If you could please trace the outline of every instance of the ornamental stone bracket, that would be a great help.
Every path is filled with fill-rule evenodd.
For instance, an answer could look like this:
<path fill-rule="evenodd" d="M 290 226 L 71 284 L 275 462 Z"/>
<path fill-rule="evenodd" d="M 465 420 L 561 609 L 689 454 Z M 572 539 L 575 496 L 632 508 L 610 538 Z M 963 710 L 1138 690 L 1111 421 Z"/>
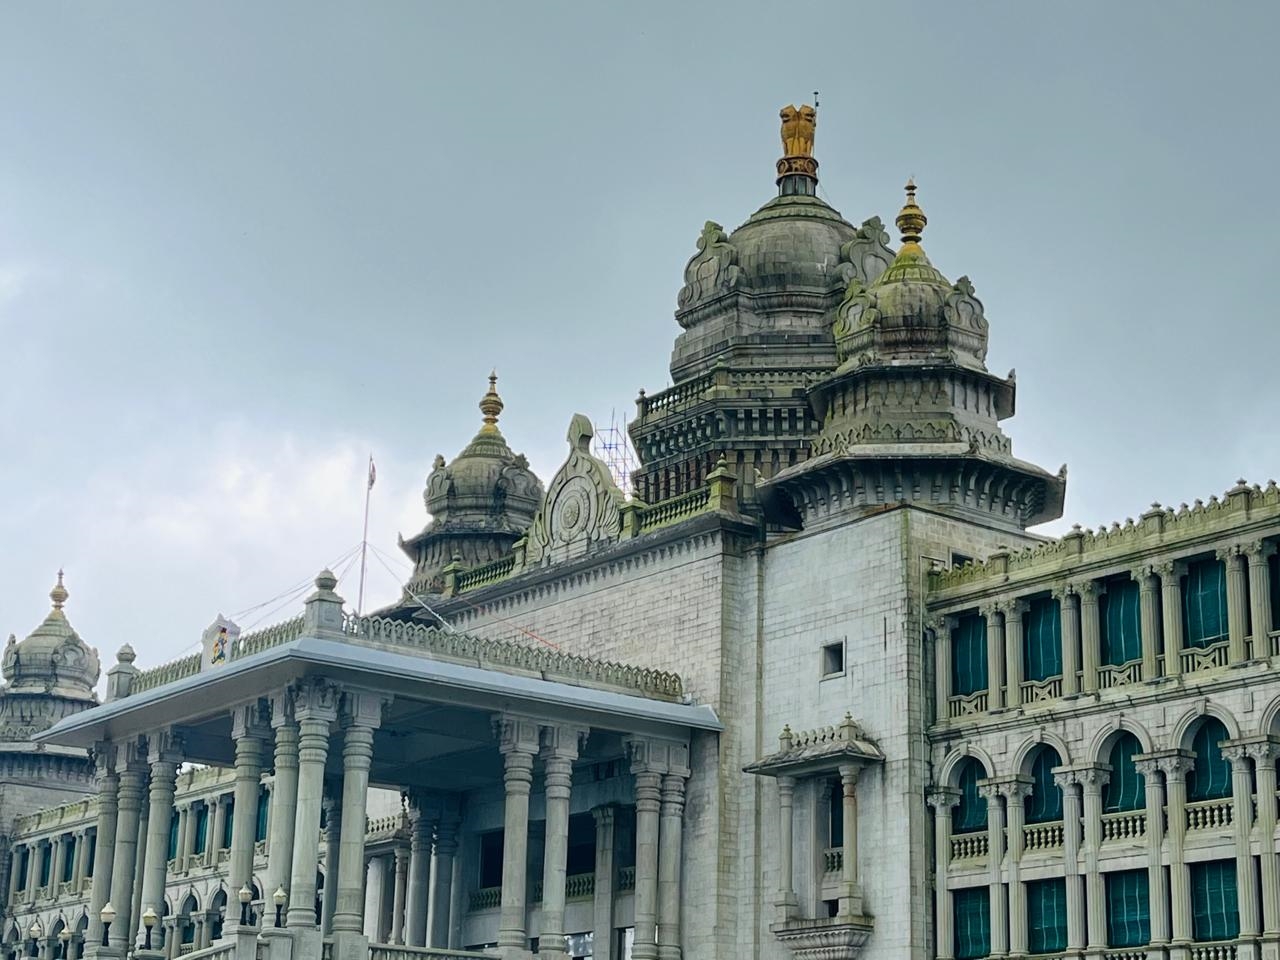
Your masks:
<path fill-rule="evenodd" d="M 742 280 L 742 269 L 737 265 L 738 253 L 721 224 L 707 220 L 696 244 L 697 252 L 687 263 L 684 274 L 685 283 L 678 295 L 678 321 L 684 312 L 713 297 L 727 293 L 738 287 Z M 681 326 L 690 326 L 687 322 L 681 321 Z"/>
<path fill-rule="evenodd" d="M 873 920 L 868 917 L 837 916 L 810 920 L 791 920 L 781 924 L 776 924 L 771 928 L 777 939 L 791 951 L 796 960 L 856 960 L 873 931 Z"/>

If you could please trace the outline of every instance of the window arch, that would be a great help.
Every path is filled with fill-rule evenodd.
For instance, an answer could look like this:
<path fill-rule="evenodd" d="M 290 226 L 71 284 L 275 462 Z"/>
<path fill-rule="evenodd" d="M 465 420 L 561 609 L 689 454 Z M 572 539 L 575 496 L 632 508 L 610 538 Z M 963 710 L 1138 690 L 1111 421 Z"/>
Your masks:
<path fill-rule="evenodd" d="M 1054 781 L 1053 768 L 1062 763 L 1056 750 L 1048 746 L 1042 746 L 1037 751 L 1031 764 L 1032 790 L 1027 802 L 1026 815 L 1027 822 L 1032 823 L 1048 822 L 1063 819 L 1062 792 Z"/>
<path fill-rule="evenodd" d="M 1221 721 L 1213 717 L 1207 717 L 1199 725 L 1192 740 L 1192 749 L 1195 754 L 1194 764 L 1187 778 L 1188 799 L 1192 801 L 1219 799 L 1231 796 L 1231 765 L 1222 754 L 1219 744 L 1229 736 Z"/>
<path fill-rule="evenodd" d="M 952 827 L 953 833 L 969 833 L 987 829 L 987 800 L 978 792 L 978 780 L 984 776 L 985 772 L 977 760 L 970 758 L 962 763 L 957 783 L 961 796 L 953 815 Z"/>
<path fill-rule="evenodd" d="M 1117 738 L 1110 751 L 1107 762 L 1112 768 L 1109 779 L 1103 790 L 1103 810 L 1108 813 L 1137 810 L 1145 806 L 1145 782 L 1143 776 L 1138 772 L 1134 763 L 1134 756 L 1142 752 L 1141 745 L 1132 733 L 1124 732 Z"/>

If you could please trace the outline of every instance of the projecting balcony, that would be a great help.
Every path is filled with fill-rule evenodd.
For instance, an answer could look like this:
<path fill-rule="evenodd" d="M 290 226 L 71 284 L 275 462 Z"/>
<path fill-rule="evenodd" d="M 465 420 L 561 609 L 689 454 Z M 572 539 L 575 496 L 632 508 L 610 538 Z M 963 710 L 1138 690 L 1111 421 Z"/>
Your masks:
<path fill-rule="evenodd" d="M 1144 811 L 1126 811 L 1114 813 L 1103 814 L 1101 820 L 1101 834 L 1103 843 L 1113 842 L 1122 843 L 1130 843 L 1142 840 L 1146 834 L 1146 815 Z"/>
<path fill-rule="evenodd" d="M 1212 830 L 1225 830 L 1233 824 L 1233 801 L 1230 797 L 1218 799 L 1190 802 L 1186 804 L 1186 828 L 1188 832 Z"/>
<path fill-rule="evenodd" d="M 985 860 L 988 854 L 988 836 L 986 831 L 951 835 L 951 862 Z"/>

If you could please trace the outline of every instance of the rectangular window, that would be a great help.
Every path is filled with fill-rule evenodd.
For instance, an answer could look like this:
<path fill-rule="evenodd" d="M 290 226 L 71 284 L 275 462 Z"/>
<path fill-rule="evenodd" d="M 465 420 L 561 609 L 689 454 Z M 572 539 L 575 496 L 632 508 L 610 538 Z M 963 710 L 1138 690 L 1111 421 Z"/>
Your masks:
<path fill-rule="evenodd" d="M 234 800 L 228 797 L 224 797 L 222 802 L 226 805 L 226 811 L 222 836 L 217 838 L 220 849 L 228 849 L 231 847 L 231 838 L 233 833 L 235 809 Z"/>
<path fill-rule="evenodd" d="M 843 641 L 823 645 L 821 655 L 821 674 L 824 679 L 828 677 L 843 675 L 845 671 L 845 665 L 844 658 L 845 650 Z"/>
<path fill-rule="evenodd" d="M 1182 579 L 1184 631 L 1185 645 L 1189 647 L 1204 648 L 1225 639 L 1227 635 L 1226 593 L 1224 564 L 1216 560 L 1203 560 L 1189 564 L 1187 573 Z"/>
<path fill-rule="evenodd" d="M 195 854 L 205 854 L 208 838 L 209 816 L 209 810 L 206 803 L 201 802 L 195 806 L 195 834 L 193 848 Z"/>
<path fill-rule="evenodd" d="M 172 860 L 176 858 L 178 854 L 178 849 L 180 822 L 180 816 L 175 809 L 170 818 L 170 825 L 168 843 L 168 859 Z"/>
<path fill-rule="evenodd" d="M 570 815 L 568 826 L 568 847 L 566 861 L 566 875 L 590 874 L 595 872 L 596 840 L 595 817 L 590 813 Z"/>
<path fill-rule="evenodd" d="M 1026 883 L 1027 905 L 1028 945 L 1031 954 L 1057 953 L 1066 949 L 1066 891 L 1064 878 L 1055 878 Z"/>
<path fill-rule="evenodd" d="M 92 877 L 94 873 L 96 854 L 96 831 L 86 834 L 86 841 L 87 845 L 86 856 L 86 877 Z"/>
<path fill-rule="evenodd" d="M 481 834 L 479 838 L 480 858 L 479 884 L 481 888 L 501 887 L 502 881 L 503 851 L 504 841 L 504 831 L 500 830 Z"/>
<path fill-rule="evenodd" d="M 30 849 L 26 847 L 22 847 L 18 860 L 18 871 L 17 890 L 25 890 L 28 884 L 28 876 L 30 868 Z"/>
<path fill-rule="evenodd" d="M 1107 945 L 1112 948 L 1127 948 L 1147 945 L 1150 940 L 1150 913 L 1148 873 L 1145 869 L 1109 872 L 1104 875 L 1106 900 Z"/>
<path fill-rule="evenodd" d="M 260 788 L 257 801 L 255 841 L 259 842 L 267 840 L 269 815 L 270 793 L 264 788 Z"/>
<path fill-rule="evenodd" d="M 1142 644 L 1140 628 L 1140 592 L 1138 583 L 1130 578 L 1110 580 L 1099 600 L 1100 628 L 1100 656 L 1102 664 L 1119 666 L 1142 658 Z"/>
<path fill-rule="evenodd" d="M 62 871 L 61 881 L 65 883 L 73 880 L 75 860 L 78 842 L 75 836 L 67 835 L 64 840 Z"/>
<path fill-rule="evenodd" d="M 1193 939 L 1197 942 L 1233 940 L 1239 933 L 1239 920 L 1234 859 L 1194 863 L 1190 864 Z"/>
<path fill-rule="evenodd" d="M 986 621 L 982 616 L 975 614 L 960 616 L 951 634 L 951 664 L 952 676 L 951 691 L 954 696 L 969 696 L 988 687 L 986 639 Z"/>
<path fill-rule="evenodd" d="M 1269 628 L 1273 631 L 1280 631 L 1280 553 L 1275 553 L 1269 559 L 1269 587 L 1271 603 L 1271 616 L 1272 622 Z"/>
<path fill-rule="evenodd" d="M 1050 596 L 1032 600 L 1024 620 L 1023 638 L 1025 673 L 1025 680 L 1039 682 L 1062 674 L 1061 620 L 1058 601 Z"/>
<path fill-rule="evenodd" d="M 957 890 L 952 894 L 955 937 L 955 960 L 977 960 L 988 956 L 990 952 L 990 894 L 987 886 Z"/>
<path fill-rule="evenodd" d="M 46 844 L 41 847 L 39 882 L 39 886 L 43 887 L 49 885 L 51 876 L 53 851 L 51 844 Z"/>
<path fill-rule="evenodd" d="M 827 782 L 828 796 L 828 848 L 843 847 L 843 786 L 840 778 L 832 778 Z"/>

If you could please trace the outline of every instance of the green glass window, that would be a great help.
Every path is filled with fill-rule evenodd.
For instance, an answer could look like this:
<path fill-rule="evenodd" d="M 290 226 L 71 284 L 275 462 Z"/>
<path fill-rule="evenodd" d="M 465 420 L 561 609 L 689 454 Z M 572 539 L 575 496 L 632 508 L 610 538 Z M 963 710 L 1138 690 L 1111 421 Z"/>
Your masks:
<path fill-rule="evenodd" d="M 74 878 L 74 869 L 77 846 L 79 841 L 72 835 L 67 835 L 64 840 L 63 853 L 63 862 L 61 866 L 61 882 L 71 882 Z"/>
<path fill-rule="evenodd" d="M 981 616 L 974 613 L 960 617 L 951 634 L 952 660 L 952 694 L 956 696 L 968 696 L 988 688 L 986 638 L 986 620 Z"/>
<path fill-rule="evenodd" d="M 224 820 L 224 827 L 222 836 L 218 840 L 221 848 L 228 849 L 231 847 L 231 838 L 233 834 L 234 824 L 235 808 L 234 801 L 229 799 L 223 799 L 226 806 L 226 814 Z"/>
<path fill-rule="evenodd" d="M 955 949 L 956 960 L 978 960 L 990 954 L 990 896 L 988 886 L 957 890 L 953 894 L 954 927 L 956 940 Z"/>
<path fill-rule="evenodd" d="M 1191 563 L 1183 580 L 1183 609 L 1185 646 L 1205 648 L 1227 637 L 1226 591 L 1224 565 L 1216 560 L 1204 560 Z"/>
<path fill-rule="evenodd" d="M 1052 747 L 1042 747 L 1036 754 L 1031 765 L 1032 789 L 1031 795 L 1027 798 L 1026 818 L 1029 823 L 1051 822 L 1062 819 L 1062 790 L 1054 783 L 1053 768 L 1062 764 L 1058 755 Z"/>
<path fill-rule="evenodd" d="M 206 850 L 208 835 L 209 820 L 208 815 L 209 811 L 206 804 L 200 803 L 195 808 L 195 834 L 193 848 L 193 852 L 197 854 L 203 854 Z"/>
<path fill-rule="evenodd" d="M 1100 626 L 1100 656 L 1102 664 L 1119 666 L 1142 658 L 1142 646 L 1140 624 L 1140 593 L 1138 583 L 1130 579 L 1116 579 L 1108 582 L 1099 602 Z"/>
<path fill-rule="evenodd" d="M 173 859 L 177 857 L 178 849 L 180 819 L 178 814 L 175 810 L 170 819 L 170 825 L 168 843 L 168 859 Z"/>
<path fill-rule="evenodd" d="M 1271 603 L 1271 621 L 1270 630 L 1280 630 L 1280 553 L 1275 553 L 1269 559 L 1269 587 Z"/>
<path fill-rule="evenodd" d="M 1235 939 L 1239 932 L 1239 925 L 1235 865 L 1234 860 L 1191 863 L 1190 868 L 1192 911 L 1192 936 L 1197 943 Z"/>
<path fill-rule="evenodd" d="M 93 877 L 96 858 L 96 830 L 92 833 L 86 835 L 86 843 L 88 844 L 86 854 L 86 877 Z"/>
<path fill-rule="evenodd" d="M 1231 795 L 1231 765 L 1221 753 L 1220 742 L 1227 738 L 1227 731 L 1221 722 L 1211 717 L 1202 721 L 1193 738 L 1192 749 L 1195 754 L 1193 766 L 1187 777 L 1187 787 L 1188 799 L 1194 801 L 1226 798 Z"/>
<path fill-rule="evenodd" d="M 1032 600 L 1024 617 L 1023 646 L 1025 680 L 1039 682 L 1062 674 L 1061 620 L 1058 601 L 1050 596 Z"/>
<path fill-rule="evenodd" d="M 258 843 L 267 839 L 268 827 L 270 796 L 265 788 L 260 788 L 257 800 L 255 839 Z"/>
<path fill-rule="evenodd" d="M 957 785 L 961 794 L 960 799 L 953 812 L 952 829 L 954 833 L 969 833 L 987 829 L 987 801 L 978 792 L 978 780 L 986 774 L 979 762 L 973 759 L 968 759 L 963 763 Z"/>
<path fill-rule="evenodd" d="M 1105 874 L 1107 945 L 1112 948 L 1146 946 L 1150 940 L 1150 913 L 1148 873 L 1145 869 L 1110 872 Z"/>
<path fill-rule="evenodd" d="M 18 869 L 17 890 L 21 891 L 26 889 L 28 882 L 28 876 L 30 868 L 30 852 L 29 848 L 23 847 L 21 850 L 18 863 Z"/>
<path fill-rule="evenodd" d="M 1103 790 L 1103 812 L 1116 812 L 1137 810 L 1145 805 L 1145 780 L 1135 767 L 1134 756 L 1142 752 L 1139 742 L 1132 734 L 1124 733 L 1117 740 L 1110 751 L 1108 762 L 1112 769 L 1109 779 Z"/>
<path fill-rule="evenodd" d="M 1028 947 L 1031 954 L 1061 953 L 1066 947 L 1066 891 L 1064 878 L 1055 878 L 1026 883 L 1027 905 Z"/>
<path fill-rule="evenodd" d="M 41 850 L 39 878 L 39 886 L 43 887 L 49 885 L 52 869 L 52 846 L 46 843 Z"/>
<path fill-rule="evenodd" d="M 828 828 L 829 847 L 834 848 L 843 847 L 843 786 L 839 777 L 828 779 L 827 784 L 828 795 L 827 800 Z"/>

